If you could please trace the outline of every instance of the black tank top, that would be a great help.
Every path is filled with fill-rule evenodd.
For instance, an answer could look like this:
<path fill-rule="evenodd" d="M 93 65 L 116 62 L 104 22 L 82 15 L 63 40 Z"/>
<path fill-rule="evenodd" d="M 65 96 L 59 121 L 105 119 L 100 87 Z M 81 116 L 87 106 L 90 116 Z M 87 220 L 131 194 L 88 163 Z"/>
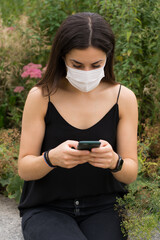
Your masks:
<path fill-rule="evenodd" d="M 86 162 L 71 169 L 67 169 L 59 167 L 54 169 L 41 179 L 32 181 L 24 181 L 23 190 L 19 206 L 21 216 L 26 209 L 42 206 L 50 205 L 56 200 L 72 199 L 93 196 L 116 193 L 118 195 L 122 195 L 127 192 L 124 184 L 116 180 L 109 169 L 104 169 L 95 167 Z M 91 127 L 83 130 L 72 126 L 61 116 L 49 98 L 48 107 L 45 118 L 45 134 L 41 149 L 41 154 L 45 151 L 56 147 L 63 142 L 67 140 L 74 140 L 78 141 L 83 140 L 97 140 L 102 139 L 108 141 L 116 153 L 116 146 L 117 126 L 119 121 L 118 100 L 121 88 L 121 84 L 118 92 L 117 101 L 101 120 Z"/>

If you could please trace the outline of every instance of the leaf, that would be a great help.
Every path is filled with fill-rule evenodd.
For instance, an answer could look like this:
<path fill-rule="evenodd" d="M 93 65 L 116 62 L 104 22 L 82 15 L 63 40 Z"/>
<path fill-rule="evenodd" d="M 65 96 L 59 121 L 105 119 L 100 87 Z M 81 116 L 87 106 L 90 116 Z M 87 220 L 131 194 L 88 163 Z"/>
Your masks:
<path fill-rule="evenodd" d="M 116 60 L 120 61 L 121 63 L 123 61 L 123 57 L 121 56 L 116 56 Z"/>
<path fill-rule="evenodd" d="M 142 22 L 137 18 L 135 18 L 136 21 L 140 23 L 141 26 L 142 24 Z"/>
<path fill-rule="evenodd" d="M 7 187 L 7 190 L 9 198 L 16 198 L 14 199 L 18 202 L 20 198 L 22 190 L 23 182 L 23 180 L 17 175 L 16 175 L 12 178 L 11 178 L 9 183 Z"/>
<path fill-rule="evenodd" d="M 3 187 L 9 184 L 9 179 L 0 179 L 0 183 L 2 186 Z"/>
<path fill-rule="evenodd" d="M 132 33 L 130 30 L 128 33 L 127 31 L 127 42 L 129 42 L 130 37 Z"/>
<path fill-rule="evenodd" d="M 132 50 L 130 48 L 127 52 L 128 56 L 130 56 L 132 52 Z"/>

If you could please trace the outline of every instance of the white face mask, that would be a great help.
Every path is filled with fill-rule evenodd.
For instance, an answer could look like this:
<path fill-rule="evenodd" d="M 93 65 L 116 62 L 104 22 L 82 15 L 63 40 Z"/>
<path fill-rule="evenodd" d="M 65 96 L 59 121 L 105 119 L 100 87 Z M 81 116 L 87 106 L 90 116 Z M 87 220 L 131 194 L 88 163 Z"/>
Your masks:
<path fill-rule="evenodd" d="M 87 71 L 75 69 L 70 67 L 66 65 L 67 69 L 67 75 L 66 77 L 71 84 L 73 86 L 79 90 L 83 92 L 88 92 L 92 90 L 98 86 L 102 78 L 105 76 L 104 72 L 104 68 L 105 64 L 103 67 L 93 70 Z"/>

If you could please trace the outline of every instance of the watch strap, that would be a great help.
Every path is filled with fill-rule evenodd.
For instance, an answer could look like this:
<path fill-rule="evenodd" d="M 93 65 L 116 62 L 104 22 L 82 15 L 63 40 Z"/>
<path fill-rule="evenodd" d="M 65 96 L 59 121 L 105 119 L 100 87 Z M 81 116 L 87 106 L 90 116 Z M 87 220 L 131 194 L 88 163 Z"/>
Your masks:
<path fill-rule="evenodd" d="M 110 170 L 112 171 L 110 172 L 117 172 L 121 170 L 122 168 L 123 162 L 124 162 L 121 156 L 118 154 L 118 160 L 115 168 Z"/>

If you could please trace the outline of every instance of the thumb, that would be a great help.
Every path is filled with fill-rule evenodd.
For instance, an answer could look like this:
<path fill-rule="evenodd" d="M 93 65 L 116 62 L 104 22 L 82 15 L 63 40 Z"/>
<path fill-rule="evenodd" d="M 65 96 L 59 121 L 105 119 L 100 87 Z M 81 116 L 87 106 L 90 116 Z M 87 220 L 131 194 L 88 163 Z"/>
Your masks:
<path fill-rule="evenodd" d="M 70 148 L 74 147 L 73 148 L 77 149 L 78 143 L 78 141 L 71 140 L 67 140 L 67 144 Z"/>

